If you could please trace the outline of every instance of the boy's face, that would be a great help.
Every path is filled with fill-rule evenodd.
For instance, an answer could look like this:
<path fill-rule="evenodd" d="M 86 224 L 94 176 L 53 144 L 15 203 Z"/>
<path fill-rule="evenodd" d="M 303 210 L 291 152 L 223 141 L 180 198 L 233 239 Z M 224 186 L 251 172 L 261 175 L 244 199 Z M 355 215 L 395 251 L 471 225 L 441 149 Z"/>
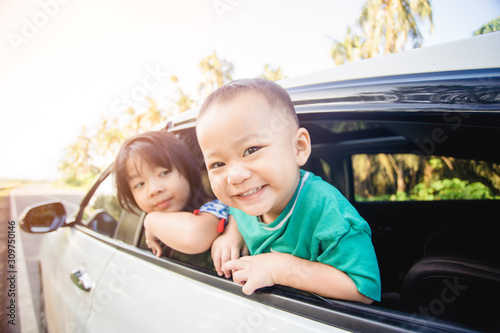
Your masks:
<path fill-rule="evenodd" d="M 149 165 L 139 158 L 137 162 L 129 158 L 126 164 L 126 169 L 129 180 L 129 185 L 133 196 L 140 209 L 147 213 L 154 211 L 167 212 L 174 212 L 181 211 L 187 203 L 190 193 L 190 186 L 186 178 L 174 168 L 170 170 L 160 166 L 153 166 Z"/>
<path fill-rule="evenodd" d="M 292 118 L 284 115 L 284 110 L 273 110 L 265 98 L 254 92 L 243 92 L 228 101 L 214 103 L 205 112 L 197 126 L 197 134 L 208 171 L 213 192 L 225 204 L 242 210 L 251 216 L 261 216 L 265 224 L 274 221 L 284 209 L 292 197 L 299 181 L 300 174 L 299 167 L 306 162 L 310 152 L 310 142 L 308 132 L 302 128 L 298 129 Z"/>

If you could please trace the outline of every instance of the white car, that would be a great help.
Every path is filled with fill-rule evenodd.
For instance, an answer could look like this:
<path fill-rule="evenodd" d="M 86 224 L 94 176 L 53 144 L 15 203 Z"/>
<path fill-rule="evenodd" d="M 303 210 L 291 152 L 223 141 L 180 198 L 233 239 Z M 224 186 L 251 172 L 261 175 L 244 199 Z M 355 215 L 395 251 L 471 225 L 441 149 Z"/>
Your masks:
<path fill-rule="evenodd" d="M 251 296 L 243 294 L 239 285 L 215 273 L 209 253 L 194 256 L 166 250 L 161 258 L 154 257 L 144 242 L 143 217 L 122 211 L 116 201 L 109 170 L 103 173 L 83 200 L 76 215 L 68 218 L 61 203 L 46 203 L 28 209 L 20 223 L 24 232 L 46 233 L 39 253 L 47 329 L 51 332 L 251 332 L 261 331 L 298 332 L 316 331 L 389 332 L 412 331 L 459 332 L 500 330 L 500 248 L 496 231 L 500 201 L 500 32 L 336 67 L 328 71 L 280 82 L 290 93 L 301 123 L 310 132 L 313 146 L 311 158 L 305 167 L 334 185 L 349 199 L 371 226 L 382 279 L 382 301 L 369 305 L 331 299 L 281 286 L 261 289 Z M 186 141 L 203 167 L 195 133 L 196 111 L 190 111 L 170 120 L 162 130 L 174 132 Z"/>

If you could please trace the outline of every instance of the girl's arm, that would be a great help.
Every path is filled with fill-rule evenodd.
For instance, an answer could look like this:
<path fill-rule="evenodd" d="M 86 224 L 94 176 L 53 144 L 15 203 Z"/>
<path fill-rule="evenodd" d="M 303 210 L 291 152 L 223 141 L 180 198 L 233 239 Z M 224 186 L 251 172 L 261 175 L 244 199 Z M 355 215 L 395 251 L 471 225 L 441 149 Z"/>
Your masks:
<path fill-rule="evenodd" d="M 162 253 L 162 247 L 157 241 L 155 236 L 146 230 L 145 231 L 145 237 L 147 246 L 151 249 L 153 254 L 158 257 L 160 257 Z"/>
<path fill-rule="evenodd" d="M 243 257 L 237 260 L 232 260 L 224 265 L 224 269 L 232 269 L 234 282 L 243 285 L 243 293 L 250 295 L 257 289 L 278 284 L 306 291 L 312 292 L 325 297 L 355 301 L 369 304 L 374 301 L 358 292 L 354 283 L 347 274 L 329 265 L 300 258 L 290 254 L 280 253 L 266 253 L 253 256 Z"/>
<path fill-rule="evenodd" d="M 217 217 L 209 213 L 200 213 L 198 216 L 188 212 L 174 212 L 170 213 L 158 212 L 152 212 L 147 214 L 143 224 L 147 233 L 156 237 L 168 246 L 178 251 L 188 254 L 195 254 L 202 253 L 210 249 L 212 243 L 218 235 L 217 228 L 219 221 Z"/>

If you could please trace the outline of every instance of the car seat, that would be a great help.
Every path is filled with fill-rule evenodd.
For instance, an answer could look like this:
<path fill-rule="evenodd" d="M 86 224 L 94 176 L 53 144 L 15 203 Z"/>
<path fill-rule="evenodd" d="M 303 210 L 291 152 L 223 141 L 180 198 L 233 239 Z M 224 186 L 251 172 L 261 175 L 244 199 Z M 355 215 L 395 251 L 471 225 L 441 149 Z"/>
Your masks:
<path fill-rule="evenodd" d="M 404 311 L 416 314 L 459 323 L 477 329 L 493 330 L 497 331 L 500 327 L 500 302 L 500 268 L 498 264 L 461 256 L 431 254 L 417 261 L 411 268 L 404 279 L 401 291 L 400 308 Z"/>

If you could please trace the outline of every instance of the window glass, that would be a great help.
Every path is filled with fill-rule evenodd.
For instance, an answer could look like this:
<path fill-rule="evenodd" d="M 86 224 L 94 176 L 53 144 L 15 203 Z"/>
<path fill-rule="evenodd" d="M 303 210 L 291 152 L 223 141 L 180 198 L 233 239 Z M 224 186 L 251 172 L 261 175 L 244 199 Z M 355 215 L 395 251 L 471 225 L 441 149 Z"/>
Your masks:
<path fill-rule="evenodd" d="M 423 156 L 412 154 L 359 154 L 351 156 L 354 176 L 355 201 L 408 201 L 412 200 L 421 201 L 452 200 L 500 200 L 500 165 L 486 162 L 441 156 Z"/>
<path fill-rule="evenodd" d="M 122 211 L 116 197 L 116 191 L 114 187 L 114 180 L 112 176 L 108 176 L 99 186 L 94 193 L 84 211 L 83 220 L 83 224 L 90 229 L 99 233 L 112 237 L 114 237 Z"/>
<path fill-rule="evenodd" d="M 177 261 L 184 262 L 191 265 L 208 270 L 215 271 L 214 265 L 211 256 L 211 250 L 198 254 L 186 254 L 175 250 L 160 242 L 162 249 L 162 253 L 161 257 L 173 259 Z M 139 244 L 139 247 L 146 250 L 151 251 L 147 246 L 144 231 Z"/>

